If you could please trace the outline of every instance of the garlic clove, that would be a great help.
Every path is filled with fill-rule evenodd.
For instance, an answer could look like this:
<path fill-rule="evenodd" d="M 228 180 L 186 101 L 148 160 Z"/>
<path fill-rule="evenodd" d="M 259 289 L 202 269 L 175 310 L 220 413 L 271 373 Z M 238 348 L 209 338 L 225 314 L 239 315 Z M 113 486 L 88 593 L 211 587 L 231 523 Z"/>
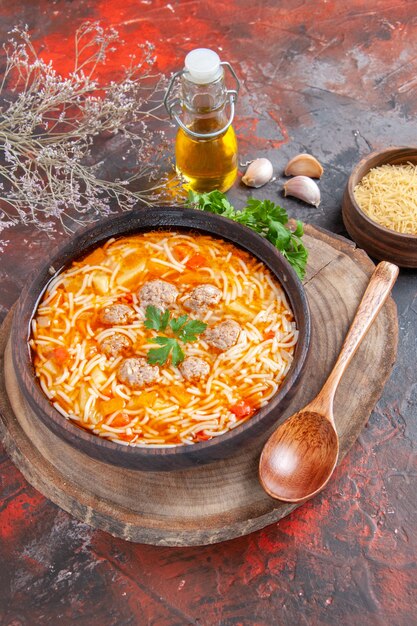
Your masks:
<path fill-rule="evenodd" d="M 285 196 L 293 196 L 308 203 L 317 207 L 319 206 L 321 198 L 320 190 L 316 183 L 311 178 L 301 175 L 292 178 L 284 184 L 283 188 Z"/>
<path fill-rule="evenodd" d="M 242 179 L 242 181 L 245 185 L 256 188 L 263 186 L 271 180 L 273 176 L 273 167 L 271 162 L 266 158 L 258 158 L 250 163 Z"/>
<path fill-rule="evenodd" d="M 320 178 L 324 171 L 322 166 L 317 159 L 311 155 L 306 153 L 303 153 L 296 156 L 289 161 L 284 172 L 286 176 L 293 175 L 293 176 L 304 175 L 313 178 Z"/>

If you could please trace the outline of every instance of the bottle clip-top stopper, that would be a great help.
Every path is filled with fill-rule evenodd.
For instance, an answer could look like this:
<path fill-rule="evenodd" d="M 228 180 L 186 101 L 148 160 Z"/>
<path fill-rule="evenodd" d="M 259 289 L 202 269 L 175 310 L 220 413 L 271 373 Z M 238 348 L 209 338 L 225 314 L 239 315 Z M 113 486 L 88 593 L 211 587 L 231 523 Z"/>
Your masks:
<path fill-rule="evenodd" d="M 164 104 L 167 111 L 171 118 L 175 120 L 179 127 L 183 129 L 187 134 L 197 139 L 208 139 L 217 137 L 223 134 L 232 123 L 234 118 L 234 108 L 238 95 L 240 83 L 231 65 L 227 62 L 221 62 L 219 56 L 215 51 L 204 48 L 197 48 L 188 53 L 185 59 L 185 68 L 175 73 L 172 77 L 168 86 L 164 99 Z M 191 82 L 202 85 L 211 83 L 222 77 L 223 73 L 223 67 L 227 68 L 230 72 L 236 84 L 236 89 L 227 89 L 226 93 L 228 94 L 230 109 L 230 116 L 224 127 L 219 130 L 209 133 L 204 134 L 193 131 L 184 124 L 179 116 L 181 112 L 181 101 L 179 97 L 169 100 L 177 78 L 183 76 Z"/>

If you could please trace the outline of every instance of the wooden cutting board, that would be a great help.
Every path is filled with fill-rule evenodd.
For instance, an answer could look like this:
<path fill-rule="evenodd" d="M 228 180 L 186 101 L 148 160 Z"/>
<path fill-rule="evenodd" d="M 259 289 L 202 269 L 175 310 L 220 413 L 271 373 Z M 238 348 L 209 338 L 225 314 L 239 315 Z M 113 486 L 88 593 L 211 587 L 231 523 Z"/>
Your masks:
<path fill-rule="evenodd" d="M 260 488 L 257 477 L 258 461 L 263 443 L 271 431 L 236 456 L 201 467 L 165 473 L 155 473 L 126 470 L 101 463 L 88 457 L 57 438 L 33 414 L 20 393 L 12 366 L 11 355 L 12 345 L 7 345 L 12 314 L 11 310 L 0 331 L 0 437 L 9 455 L 28 481 L 45 496 L 82 521 L 130 541 L 159 545 L 182 546 L 210 544 L 250 533 L 284 517 L 296 507 L 273 500 Z M 302 385 L 284 415 L 289 416 L 309 402 L 319 390 L 331 370 L 374 266 L 366 254 L 347 240 L 307 225 L 305 239 L 310 254 L 307 274 L 304 283 L 312 314 L 312 341 Z M 396 357 L 398 333 L 396 307 L 391 297 L 384 306 L 365 340 L 348 369 L 336 395 L 334 410 L 336 425 L 340 439 L 340 460 L 344 457 L 359 435 L 382 392 Z"/>

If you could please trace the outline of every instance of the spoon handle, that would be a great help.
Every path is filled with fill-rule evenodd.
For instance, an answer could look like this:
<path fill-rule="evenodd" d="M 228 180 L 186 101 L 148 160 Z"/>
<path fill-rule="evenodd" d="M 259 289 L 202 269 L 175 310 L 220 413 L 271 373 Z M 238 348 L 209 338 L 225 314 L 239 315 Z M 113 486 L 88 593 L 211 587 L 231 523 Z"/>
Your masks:
<path fill-rule="evenodd" d="M 387 298 L 396 280 L 399 270 L 397 266 L 383 260 L 376 267 L 360 303 L 346 337 L 335 365 L 318 396 L 309 404 L 322 412 L 328 412 L 332 416 L 333 400 L 339 382 L 344 372 Z"/>

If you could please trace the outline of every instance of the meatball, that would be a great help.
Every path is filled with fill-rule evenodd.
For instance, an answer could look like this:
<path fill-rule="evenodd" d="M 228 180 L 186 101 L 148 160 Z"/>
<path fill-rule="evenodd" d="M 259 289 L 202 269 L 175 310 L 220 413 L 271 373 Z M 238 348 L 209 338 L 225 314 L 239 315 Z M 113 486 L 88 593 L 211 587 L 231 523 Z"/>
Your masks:
<path fill-rule="evenodd" d="M 117 371 L 117 377 L 120 382 L 132 388 L 139 388 L 152 383 L 159 377 L 159 368 L 156 366 L 152 366 L 148 364 L 145 358 L 132 357 L 124 360 L 120 365 Z"/>
<path fill-rule="evenodd" d="M 135 314 L 134 310 L 130 306 L 123 304 L 116 304 L 105 307 L 99 313 L 99 320 L 103 323 L 109 325 L 113 325 L 118 324 L 122 325 L 131 322 Z"/>
<path fill-rule="evenodd" d="M 116 357 L 123 353 L 130 348 L 131 342 L 126 336 L 120 333 L 116 332 L 110 336 L 108 336 L 101 341 L 99 345 L 102 352 L 108 357 Z"/>
<path fill-rule="evenodd" d="M 188 380 L 203 378 L 207 377 L 210 371 L 210 367 L 208 363 L 202 359 L 197 357 L 188 357 L 180 364 L 179 368 L 184 378 Z"/>
<path fill-rule="evenodd" d="M 238 339 L 241 329 L 240 325 L 235 320 L 227 320 L 207 329 L 201 337 L 210 345 L 222 350 L 226 350 L 235 345 Z"/>
<path fill-rule="evenodd" d="M 147 306 L 154 306 L 163 311 L 171 305 L 174 304 L 178 295 L 178 291 L 175 286 L 165 281 L 157 279 L 146 283 L 138 290 L 138 295 L 141 305 L 145 310 Z"/>
<path fill-rule="evenodd" d="M 209 307 L 219 303 L 222 296 L 221 290 L 215 286 L 210 284 L 202 284 L 192 290 L 189 297 L 184 302 L 184 307 L 197 313 L 205 311 Z"/>

